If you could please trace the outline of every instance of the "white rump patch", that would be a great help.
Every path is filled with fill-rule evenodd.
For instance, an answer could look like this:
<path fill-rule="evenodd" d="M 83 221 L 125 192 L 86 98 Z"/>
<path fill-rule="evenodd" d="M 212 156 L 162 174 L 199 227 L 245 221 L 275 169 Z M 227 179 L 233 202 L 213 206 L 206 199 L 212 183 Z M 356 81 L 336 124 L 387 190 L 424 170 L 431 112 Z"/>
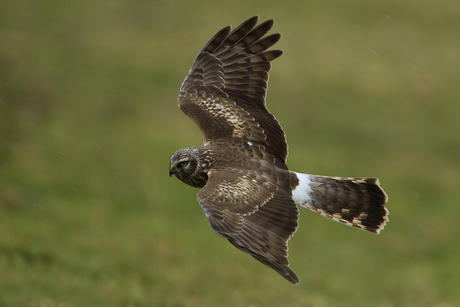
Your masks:
<path fill-rule="evenodd" d="M 296 204 L 311 210 L 312 203 L 312 199 L 309 195 L 313 192 L 310 186 L 311 182 L 310 175 L 294 172 L 296 175 L 299 181 L 299 185 L 293 190 L 292 191 L 292 197 L 294 201 Z"/>

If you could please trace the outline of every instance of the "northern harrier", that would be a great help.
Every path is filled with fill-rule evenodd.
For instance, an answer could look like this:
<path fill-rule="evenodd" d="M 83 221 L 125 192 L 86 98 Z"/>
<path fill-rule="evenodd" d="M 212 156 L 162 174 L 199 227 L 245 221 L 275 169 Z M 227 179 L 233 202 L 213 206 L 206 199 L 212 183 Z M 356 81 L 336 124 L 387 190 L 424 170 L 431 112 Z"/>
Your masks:
<path fill-rule="evenodd" d="M 223 28 L 200 51 L 182 85 L 178 99 L 180 109 L 198 125 L 204 137 L 204 146 L 178 150 L 170 159 L 170 174 L 187 184 L 201 189 L 196 196 L 213 230 L 219 235 L 227 239 L 236 247 L 276 271 L 290 282 L 297 284 L 299 279 L 290 268 L 287 258 L 288 242 L 298 227 L 298 205 L 341 223 L 378 234 L 388 221 L 388 210 L 384 207 L 387 197 L 376 178 L 354 178 L 317 176 L 290 171 L 286 165 L 288 150 L 285 134 L 279 123 L 264 105 L 271 62 L 283 54 L 280 50 L 265 51 L 280 39 L 280 34 L 265 35 L 273 26 L 273 20 L 268 20 L 256 26 L 259 18 L 255 16 L 249 19 L 232 31 L 230 26 Z"/>

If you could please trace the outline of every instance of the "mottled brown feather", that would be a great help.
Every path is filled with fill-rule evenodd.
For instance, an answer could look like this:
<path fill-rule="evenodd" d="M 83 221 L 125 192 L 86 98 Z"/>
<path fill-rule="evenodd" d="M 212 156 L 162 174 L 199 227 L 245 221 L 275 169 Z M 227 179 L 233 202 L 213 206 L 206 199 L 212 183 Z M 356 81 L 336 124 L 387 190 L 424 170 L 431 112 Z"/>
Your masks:
<path fill-rule="evenodd" d="M 339 222 L 374 233 L 379 233 L 384 227 L 388 219 L 388 210 L 384 207 L 388 197 L 379 185 L 378 179 L 374 178 L 355 178 L 339 177 L 317 176 L 311 176 L 312 183 L 310 185 L 312 191 L 311 196 L 313 200 L 311 206 L 307 208 Z"/>
<path fill-rule="evenodd" d="M 256 169 L 245 169 L 237 170 L 232 169 L 212 170 L 209 174 L 208 184 L 198 193 L 198 200 L 204 211 L 213 230 L 218 234 L 226 238 L 235 246 L 275 270 L 292 283 L 299 283 L 298 277 L 288 268 L 289 264 L 287 259 L 288 241 L 296 230 L 298 217 L 298 210 L 292 199 L 289 189 L 288 171 L 281 172 L 279 177 L 271 175 L 267 177 L 267 173 Z"/>
<path fill-rule="evenodd" d="M 279 165 L 284 165 L 288 153 L 285 134 L 276 118 L 265 108 L 265 101 L 268 78 L 268 73 L 271 68 L 270 62 L 283 54 L 278 50 L 266 51 L 281 38 L 279 34 L 264 36 L 273 26 L 273 20 L 266 21 L 255 27 L 258 20 L 257 16 L 249 19 L 230 33 L 230 27 L 225 27 L 214 36 L 199 53 L 182 85 L 179 97 L 179 106 L 183 112 L 196 122 L 202 131 L 205 143 L 209 141 L 221 138 L 239 138 L 264 145 L 268 151 L 280 160 Z M 245 126 L 242 130 L 253 131 L 257 125 L 259 133 L 248 135 L 239 133 L 242 129 L 241 124 Z M 211 106 L 217 103 L 222 107 L 232 112 L 214 113 L 217 109 Z M 239 120 L 240 126 L 234 123 Z M 205 101 L 210 98 L 210 102 Z"/>

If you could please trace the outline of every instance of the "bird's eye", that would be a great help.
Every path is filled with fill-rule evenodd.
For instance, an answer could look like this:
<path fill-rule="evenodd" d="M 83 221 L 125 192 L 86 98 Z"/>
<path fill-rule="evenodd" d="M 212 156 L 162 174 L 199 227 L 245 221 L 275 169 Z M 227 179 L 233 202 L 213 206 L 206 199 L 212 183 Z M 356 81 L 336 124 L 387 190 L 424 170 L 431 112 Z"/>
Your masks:
<path fill-rule="evenodd" d="M 183 168 L 184 167 L 188 164 L 188 161 L 181 161 L 180 164 Z"/>

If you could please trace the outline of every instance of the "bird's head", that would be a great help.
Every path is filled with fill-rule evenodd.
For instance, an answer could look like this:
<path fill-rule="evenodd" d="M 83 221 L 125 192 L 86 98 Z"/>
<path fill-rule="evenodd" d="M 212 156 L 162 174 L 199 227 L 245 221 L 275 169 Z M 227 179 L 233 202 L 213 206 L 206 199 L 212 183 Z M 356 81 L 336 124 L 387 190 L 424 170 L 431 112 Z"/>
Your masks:
<path fill-rule="evenodd" d="M 197 168 L 198 164 L 198 159 L 194 153 L 193 148 L 188 148 L 184 149 L 180 149 L 171 157 L 170 162 L 170 168 L 169 173 L 171 177 L 174 174 L 179 180 L 191 185 L 189 181 L 194 174 Z"/>

